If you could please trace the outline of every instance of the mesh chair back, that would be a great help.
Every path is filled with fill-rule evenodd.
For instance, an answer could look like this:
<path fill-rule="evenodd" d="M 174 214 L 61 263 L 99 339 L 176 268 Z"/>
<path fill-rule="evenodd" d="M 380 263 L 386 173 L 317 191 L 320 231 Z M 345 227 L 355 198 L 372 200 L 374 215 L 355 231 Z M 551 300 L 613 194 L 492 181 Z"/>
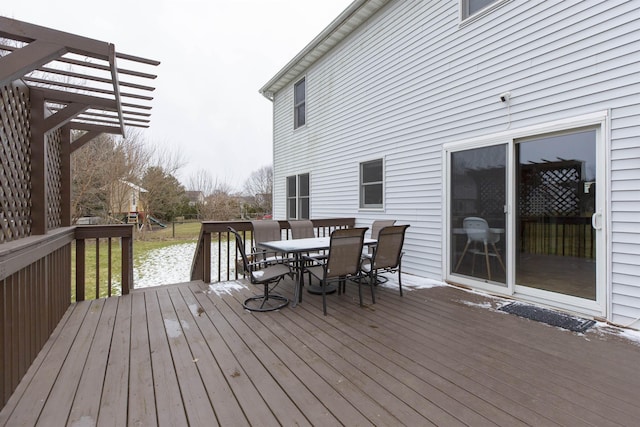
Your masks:
<path fill-rule="evenodd" d="M 392 226 L 394 225 L 396 221 L 394 220 L 376 220 L 372 222 L 371 234 L 371 238 L 377 240 L 380 230 L 385 227 Z"/>
<path fill-rule="evenodd" d="M 257 247 L 259 243 L 269 241 L 276 241 L 282 239 L 280 226 L 277 220 L 256 220 L 252 221 L 253 231 L 253 237 L 255 246 Z M 275 255 L 273 252 L 269 253 L 265 251 L 256 251 L 256 255 L 259 260 L 266 260 Z"/>
<path fill-rule="evenodd" d="M 377 240 L 379 235 L 380 230 L 385 227 L 392 226 L 395 224 L 395 220 L 376 220 L 372 222 L 371 234 L 371 238 Z M 368 254 L 373 254 L 374 248 L 370 246 L 368 249 Z"/>
<path fill-rule="evenodd" d="M 400 225 L 396 226 L 388 226 L 381 229 L 379 233 L 373 260 L 373 269 L 380 269 L 384 268 L 393 269 L 397 268 L 400 262 L 402 254 L 402 249 L 404 240 L 405 232 L 409 225 Z"/>
<path fill-rule="evenodd" d="M 315 237 L 314 227 L 312 221 L 308 220 L 298 220 L 294 221 L 288 221 L 291 229 L 291 234 L 293 239 L 310 238 Z"/>
<path fill-rule="evenodd" d="M 278 221 L 272 220 L 258 220 L 252 221 L 253 231 L 253 237 L 256 244 L 267 241 L 274 241 L 282 239 L 281 234 L 280 226 Z"/>
<path fill-rule="evenodd" d="M 364 234 L 368 228 L 358 228 L 340 229 L 334 230 L 331 234 L 330 245 L 327 263 L 326 277 L 331 278 L 357 274 L 359 271 L 364 239 Z"/>

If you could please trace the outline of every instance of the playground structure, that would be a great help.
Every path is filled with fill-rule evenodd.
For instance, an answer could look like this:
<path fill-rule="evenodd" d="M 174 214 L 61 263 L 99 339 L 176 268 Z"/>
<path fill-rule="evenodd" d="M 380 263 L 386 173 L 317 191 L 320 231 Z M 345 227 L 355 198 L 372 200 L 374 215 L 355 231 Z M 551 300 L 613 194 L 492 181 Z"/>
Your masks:
<path fill-rule="evenodd" d="M 129 212 L 126 216 L 123 222 L 130 224 L 136 224 L 138 230 L 140 231 L 146 227 L 149 231 L 153 231 L 153 227 L 155 226 L 166 229 L 167 225 L 151 215 L 147 215 L 143 212 Z"/>

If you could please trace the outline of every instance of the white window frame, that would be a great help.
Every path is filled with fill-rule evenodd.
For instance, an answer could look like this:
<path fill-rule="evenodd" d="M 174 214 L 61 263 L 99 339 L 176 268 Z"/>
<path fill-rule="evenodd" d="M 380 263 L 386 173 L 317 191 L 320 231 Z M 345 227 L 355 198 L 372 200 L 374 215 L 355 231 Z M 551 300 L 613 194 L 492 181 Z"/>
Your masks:
<path fill-rule="evenodd" d="M 359 209 L 362 210 L 378 210 L 376 211 L 384 210 L 385 202 L 385 161 L 384 157 L 381 157 L 363 161 L 359 163 Z M 364 183 L 363 180 L 363 165 L 379 161 L 381 164 L 381 169 L 382 181 L 375 181 Z M 364 188 L 370 185 L 381 185 L 382 204 L 366 204 L 364 199 L 365 195 Z"/>
<path fill-rule="evenodd" d="M 294 85 L 293 101 L 294 111 L 294 130 L 305 126 L 306 124 L 307 111 L 306 106 L 306 76 L 298 80 Z M 298 87 L 304 82 L 303 98 L 300 102 L 296 102 Z M 304 119 L 302 123 L 299 123 L 299 108 L 302 107 L 304 114 Z"/>
<path fill-rule="evenodd" d="M 286 176 L 286 213 L 287 219 L 295 220 L 296 219 L 310 219 L 311 213 L 310 198 L 311 200 L 310 194 L 311 186 L 309 173 L 303 173 L 299 174 Z M 307 177 L 308 191 L 306 196 L 300 196 L 300 187 L 301 177 L 305 176 Z M 309 215 L 304 218 L 302 214 L 303 200 L 307 200 Z M 292 177 L 295 182 L 295 195 L 290 195 L 290 188 L 289 184 Z M 290 204 L 291 200 L 295 201 L 295 216 L 291 215 Z"/>
<path fill-rule="evenodd" d="M 480 18 L 481 17 L 492 12 L 494 10 L 511 0 L 494 0 L 494 2 L 472 13 L 469 13 L 469 0 L 459 0 L 459 18 L 461 24 L 466 24 Z"/>

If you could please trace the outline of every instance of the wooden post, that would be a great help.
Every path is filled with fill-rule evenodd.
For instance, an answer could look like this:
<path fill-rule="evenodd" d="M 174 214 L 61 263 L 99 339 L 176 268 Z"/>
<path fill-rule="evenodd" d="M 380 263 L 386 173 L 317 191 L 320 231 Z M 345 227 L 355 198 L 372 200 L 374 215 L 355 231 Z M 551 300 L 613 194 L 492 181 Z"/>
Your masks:
<path fill-rule="evenodd" d="M 122 291 L 123 295 L 129 294 L 133 284 L 133 244 L 131 236 L 122 237 L 122 251 L 121 260 L 122 264 L 121 269 Z"/>
<path fill-rule="evenodd" d="M 76 239 L 76 301 L 85 301 L 85 239 Z"/>

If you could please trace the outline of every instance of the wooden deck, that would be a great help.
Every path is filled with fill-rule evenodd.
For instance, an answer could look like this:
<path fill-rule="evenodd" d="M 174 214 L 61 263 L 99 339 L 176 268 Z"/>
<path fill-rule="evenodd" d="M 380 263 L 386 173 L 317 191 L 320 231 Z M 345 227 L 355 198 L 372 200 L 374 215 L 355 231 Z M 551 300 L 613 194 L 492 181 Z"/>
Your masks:
<path fill-rule="evenodd" d="M 355 285 L 344 296 L 329 295 L 329 316 L 322 316 L 321 298 L 305 293 L 303 304 L 268 313 L 244 312 L 239 301 L 258 289 L 249 287 L 219 294 L 200 282 L 137 290 L 130 295 L 73 304 L 0 415 L 0 425 L 19 426 L 164 425 L 168 426 L 269 425 L 409 425 L 414 426 L 499 425 L 632 426 L 640 420 L 637 396 L 640 389 L 640 347 L 598 327 L 580 335 L 492 310 L 499 300 L 449 287 L 406 291 L 403 299 L 394 290 L 379 288 L 377 304 L 359 309 Z M 288 292 L 292 287 L 286 283 L 278 288 Z"/>

